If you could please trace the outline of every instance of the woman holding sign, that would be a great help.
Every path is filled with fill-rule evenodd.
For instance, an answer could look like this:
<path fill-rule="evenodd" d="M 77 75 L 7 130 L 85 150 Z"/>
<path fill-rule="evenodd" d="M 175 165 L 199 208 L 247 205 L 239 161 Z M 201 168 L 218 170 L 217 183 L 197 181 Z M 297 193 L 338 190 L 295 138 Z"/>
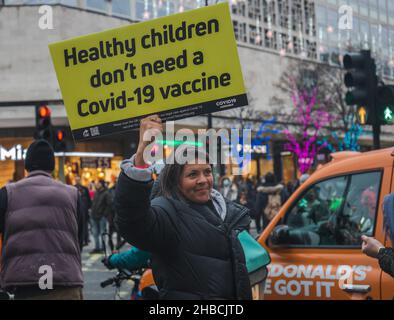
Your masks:
<path fill-rule="evenodd" d="M 249 213 L 246 208 L 224 199 L 219 192 L 213 189 L 212 169 L 209 162 L 193 164 L 189 162 L 182 164 L 177 159 L 182 152 L 175 152 L 175 164 L 166 164 L 160 173 L 159 184 L 159 196 L 151 201 L 149 199 L 152 186 L 152 169 L 144 162 L 143 153 L 150 142 L 142 139 L 146 131 L 152 129 L 162 132 L 162 124 L 159 116 L 149 116 L 141 121 L 140 130 L 140 140 L 137 152 L 130 160 L 123 161 L 117 187 L 115 200 L 117 208 L 116 222 L 123 237 L 133 245 L 152 254 L 152 267 L 155 281 L 160 291 L 160 299 L 252 299 L 251 289 L 243 246 L 238 235 L 248 228 L 250 221 Z M 192 148 L 196 155 L 208 159 L 207 154 L 203 151 Z M 184 150 L 192 147 L 183 145 Z"/>

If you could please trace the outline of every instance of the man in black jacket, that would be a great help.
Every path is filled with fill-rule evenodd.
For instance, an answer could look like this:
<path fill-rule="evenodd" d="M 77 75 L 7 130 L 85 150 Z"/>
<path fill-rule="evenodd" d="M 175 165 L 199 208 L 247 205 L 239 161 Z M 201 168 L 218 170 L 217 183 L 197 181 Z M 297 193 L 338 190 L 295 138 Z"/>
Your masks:
<path fill-rule="evenodd" d="M 87 187 L 83 186 L 81 183 L 81 179 L 78 175 L 75 178 L 75 186 L 78 190 L 81 202 L 80 201 L 81 206 L 81 210 L 83 219 L 83 245 L 86 246 L 89 244 L 89 211 L 91 207 L 92 203 L 89 195 L 89 191 Z"/>

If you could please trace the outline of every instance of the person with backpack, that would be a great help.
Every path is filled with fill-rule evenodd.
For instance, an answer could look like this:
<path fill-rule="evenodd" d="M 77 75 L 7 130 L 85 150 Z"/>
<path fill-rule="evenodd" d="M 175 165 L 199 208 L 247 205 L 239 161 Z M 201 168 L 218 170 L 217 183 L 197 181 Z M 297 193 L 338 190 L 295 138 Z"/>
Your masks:
<path fill-rule="evenodd" d="M 255 218 L 256 226 L 256 230 L 259 234 L 261 231 L 261 219 L 263 216 L 263 230 L 276 215 L 278 213 L 281 206 L 286 199 L 286 194 L 283 184 L 276 184 L 274 173 L 268 172 L 265 177 L 265 181 L 262 185 L 257 188 L 256 205 Z"/>

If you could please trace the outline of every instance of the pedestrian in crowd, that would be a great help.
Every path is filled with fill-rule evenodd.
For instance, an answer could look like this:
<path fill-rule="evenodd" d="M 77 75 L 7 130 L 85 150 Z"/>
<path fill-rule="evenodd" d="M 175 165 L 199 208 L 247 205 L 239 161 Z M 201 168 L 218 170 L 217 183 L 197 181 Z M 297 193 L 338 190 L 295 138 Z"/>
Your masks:
<path fill-rule="evenodd" d="M 375 238 L 364 235 L 362 237 L 362 252 L 371 257 L 377 259 L 382 270 L 394 278 L 394 248 L 387 248 Z M 394 244 L 394 192 L 384 198 L 383 210 L 384 218 L 384 224 L 386 233 L 390 238 L 392 245 Z"/>
<path fill-rule="evenodd" d="M 82 299 L 83 278 L 81 260 L 81 251 L 83 239 L 83 217 L 78 191 L 75 187 L 66 185 L 53 179 L 51 175 L 55 165 L 54 152 L 51 146 L 44 140 L 39 140 L 32 143 L 27 150 L 25 161 L 25 168 L 28 173 L 27 177 L 15 183 L 8 184 L 0 190 L 0 233 L 4 235 L 1 263 L 1 288 L 15 295 L 15 299 Z M 51 267 L 51 277 L 53 288 L 42 286 L 41 280 L 43 276 L 42 267 Z"/>
<path fill-rule="evenodd" d="M 86 246 L 89 244 L 89 211 L 91 207 L 92 203 L 90 197 L 88 188 L 82 185 L 81 182 L 81 178 L 77 175 L 75 178 L 75 186 L 78 190 L 81 201 L 81 210 L 83 217 L 83 245 Z"/>
<path fill-rule="evenodd" d="M 249 209 L 249 213 L 251 217 L 252 218 L 254 219 L 256 215 L 255 210 L 255 201 L 252 199 L 248 197 L 246 192 L 241 192 L 238 199 L 237 198 L 236 202 L 245 207 Z M 248 231 L 250 228 L 250 226 L 248 226 Z"/>
<path fill-rule="evenodd" d="M 286 194 L 284 190 L 284 186 L 282 184 L 276 183 L 274 173 L 268 172 L 265 177 L 265 181 L 263 185 L 259 186 L 257 189 L 255 221 L 256 223 L 256 230 L 259 234 L 262 231 L 261 226 L 261 218 L 263 218 L 263 230 L 276 215 L 279 211 L 286 198 Z"/>
<path fill-rule="evenodd" d="M 286 191 L 289 198 L 294 192 L 295 190 L 295 188 L 292 181 L 288 181 L 286 185 Z"/>
<path fill-rule="evenodd" d="M 221 182 L 221 185 L 219 189 L 220 192 L 223 196 L 224 197 L 231 201 L 236 201 L 238 197 L 238 189 L 235 183 L 233 183 L 231 179 L 228 177 L 224 177 Z"/>
<path fill-rule="evenodd" d="M 107 217 L 111 214 L 112 206 L 110 195 L 107 191 L 106 184 L 105 180 L 99 180 L 96 184 L 95 188 L 96 190 L 91 209 L 91 224 L 95 247 L 91 252 L 91 254 L 101 253 L 103 249 L 102 248 L 101 235 L 107 231 Z"/>
<path fill-rule="evenodd" d="M 91 201 L 93 201 L 95 194 L 96 189 L 95 191 L 95 189 L 96 183 L 93 181 L 92 180 L 89 184 L 88 188 L 89 192 L 89 194 Z"/>
<path fill-rule="evenodd" d="M 152 115 L 142 120 L 140 127 L 140 140 L 137 152 L 130 160 L 123 161 L 121 167 L 122 171 L 119 177 L 116 192 L 116 222 L 123 237 L 133 245 L 152 254 L 152 268 L 155 281 L 160 291 L 160 299 L 251 299 L 251 289 L 242 246 L 237 237 L 237 233 L 247 229 L 250 219 L 246 208 L 224 199 L 220 193 L 212 188 L 213 184 L 212 167 L 208 164 L 180 164 L 183 159 L 183 153 L 194 154 L 207 159 L 206 152 L 187 145 L 180 146 L 175 152 L 175 164 L 166 164 L 159 175 L 160 185 L 159 196 L 150 201 L 150 194 L 152 186 L 152 169 L 145 162 L 142 154 L 149 143 L 142 139 L 146 131 L 154 129 L 161 132 L 163 130 L 161 120 L 158 116 Z"/>
<path fill-rule="evenodd" d="M 121 237 L 114 222 L 116 208 L 115 207 L 115 196 L 116 184 L 117 180 L 115 179 L 112 187 L 108 189 L 107 194 L 108 208 L 107 212 L 106 217 L 108 224 L 108 232 L 110 235 L 112 241 L 113 235 L 115 232 L 116 234 L 116 241 L 115 248 L 119 249 L 119 247 L 122 242 L 122 241 Z"/>
<path fill-rule="evenodd" d="M 238 178 L 237 176 L 238 192 L 238 198 L 240 195 L 240 193 L 245 192 L 247 193 L 248 191 L 248 178 L 245 176 L 239 176 Z"/>

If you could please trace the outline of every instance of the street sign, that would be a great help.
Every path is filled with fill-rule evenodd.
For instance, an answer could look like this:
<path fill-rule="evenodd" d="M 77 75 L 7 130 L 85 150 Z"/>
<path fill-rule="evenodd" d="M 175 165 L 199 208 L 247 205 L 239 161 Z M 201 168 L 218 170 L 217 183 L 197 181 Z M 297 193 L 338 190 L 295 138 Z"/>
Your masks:
<path fill-rule="evenodd" d="M 101 168 L 105 169 L 107 168 L 111 168 L 111 159 L 109 158 L 101 157 L 97 158 L 87 157 L 81 157 L 81 168 L 96 168 L 94 169 Z"/>
<path fill-rule="evenodd" d="M 109 158 L 98 158 L 97 161 L 97 166 L 100 168 L 111 168 L 111 159 Z"/>

